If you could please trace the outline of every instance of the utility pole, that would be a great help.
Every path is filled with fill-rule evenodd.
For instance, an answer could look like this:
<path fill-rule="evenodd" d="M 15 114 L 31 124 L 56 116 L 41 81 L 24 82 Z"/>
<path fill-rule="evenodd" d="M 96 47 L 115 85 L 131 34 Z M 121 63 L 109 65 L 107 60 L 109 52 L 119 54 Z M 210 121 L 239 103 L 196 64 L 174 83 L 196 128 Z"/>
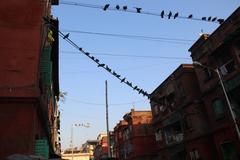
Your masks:
<path fill-rule="evenodd" d="M 108 140 L 107 138 L 108 148 L 108 157 L 111 157 L 110 146 L 111 148 L 110 143 L 110 138 L 109 127 L 108 112 L 108 90 L 107 79 L 105 82 L 105 91 L 106 105 L 106 122 L 107 134 Z"/>

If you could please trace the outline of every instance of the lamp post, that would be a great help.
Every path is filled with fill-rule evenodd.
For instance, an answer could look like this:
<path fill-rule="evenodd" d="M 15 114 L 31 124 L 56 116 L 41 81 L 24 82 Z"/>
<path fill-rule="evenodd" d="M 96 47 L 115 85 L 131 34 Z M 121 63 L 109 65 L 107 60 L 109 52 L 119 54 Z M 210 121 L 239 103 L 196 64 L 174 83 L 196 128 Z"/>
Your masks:
<path fill-rule="evenodd" d="M 206 68 L 215 72 L 216 73 L 217 73 L 221 86 L 222 89 L 226 100 L 227 101 L 227 105 L 229 109 L 230 113 L 234 123 L 235 129 L 237 133 L 238 138 L 240 141 L 240 133 L 239 128 L 237 124 L 233 110 L 231 106 L 231 104 L 225 88 L 222 77 L 220 73 L 218 68 L 215 69 L 202 64 L 200 62 L 196 61 L 195 62 L 194 60 L 193 65 L 201 66 L 199 67 Z"/>
<path fill-rule="evenodd" d="M 71 147 L 71 156 L 72 158 L 71 159 L 73 160 L 73 156 L 74 158 L 73 153 L 73 127 L 75 126 L 76 127 L 80 127 L 81 126 L 87 128 L 91 127 L 90 126 L 90 123 L 85 123 L 87 124 L 80 123 L 82 124 L 72 124 L 71 127 L 71 141 L 70 139 Z"/>

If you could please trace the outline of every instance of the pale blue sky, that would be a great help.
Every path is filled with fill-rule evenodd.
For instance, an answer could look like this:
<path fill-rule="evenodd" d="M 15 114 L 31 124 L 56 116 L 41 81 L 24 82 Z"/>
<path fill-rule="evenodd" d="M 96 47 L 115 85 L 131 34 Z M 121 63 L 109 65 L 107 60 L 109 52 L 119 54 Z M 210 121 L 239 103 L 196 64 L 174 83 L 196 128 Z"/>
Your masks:
<path fill-rule="evenodd" d="M 95 35 L 70 33 L 70 38 L 85 50 L 91 53 L 103 53 L 117 55 L 121 54 L 128 55 L 137 55 L 167 57 L 178 57 L 183 59 L 140 58 L 93 55 L 106 64 L 118 73 L 126 78 L 134 84 L 137 85 L 150 93 L 170 74 L 182 63 L 191 63 L 190 54 L 188 50 L 198 37 L 202 29 L 204 33 L 212 33 L 219 25 L 215 23 L 180 19 L 170 19 L 147 15 L 115 11 L 103 11 L 99 9 L 86 8 L 77 6 L 61 5 L 53 7 L 53 15 L 59 19 L 61 30 L 74 30 L 115 34 L 139 35 L 143 36 L 160 37 L 179 39 L 194 40 L 184 44 L 155 41 L 150 41 Z M 75 123 L 90 123 L 92 127 L 88 128 L 80 127 L 74 128 L 74 145 L 80 145 L 89 139 L 96 139 L 99 133 L 105 132 L 106 128 L 105 115 L 105 90 L 104 81 L 108 79 L 109 93 L 109 118 L 110 130 L 114 127 L 123 116 L 126 113 L 134 106 L 136 110 L 150 110 L 150 106 L 147 99 L 130 88 L 126 85 L 122 84 L 114 77 L 104 70 L 98 67 L 92 61 L 61 39 L 60 40 L 60 90 L 68 92 L 65 103 L 60 103 L 61 113 L 61 136 L 63 149 L 69 147 L 71 125 Z M 180 1 L 168 0 L 85 0 L 75 0 L 74 2 L 84 3 L 104 6 L 107 2 L 112 6 L 118 5 L 122 6 L 127 4 L 128 8 L 140 7 L 145 11 L 160 13 L 164 9 L 167 13 L 171 11 L 174 13 L 179 12 L 179 16 L 187 16 L 191 14 L 196 17 L 209 16 L 223 18 L 227 18 L 240 4 L 240 0 L 182 0 Z"/>

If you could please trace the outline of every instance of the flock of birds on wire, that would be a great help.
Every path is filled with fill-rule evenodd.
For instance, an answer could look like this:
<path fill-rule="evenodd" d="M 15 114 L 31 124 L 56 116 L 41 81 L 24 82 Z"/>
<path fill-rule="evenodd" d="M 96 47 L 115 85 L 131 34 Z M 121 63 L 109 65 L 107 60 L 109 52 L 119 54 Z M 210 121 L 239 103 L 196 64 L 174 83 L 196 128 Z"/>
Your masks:
<path fill-rule="evenodd" d="M 161 18 L 167 17 L 169 20 L 170 18 L 177 19 L 175 18 L 179 17 L 179 13 L 177 11 L 175 14 L 170 11 L 168 14 L 163 10 L 162 10 L 160 14 Z M 203 17 L 200 19 L 204 21 L 215 22 L 219 22 L 217 23 L 222 24 L 224 21 L 224 19 L 218 19 L 217 17 L 213 17 L 209 16 L 210 17 Z M 128 7 L 127 6 L 123 6 L 122 8 L 118 5 L 116 5 L 115 8 L 116 10 L 120 10 L 127 11 Z M 107 4 L 105 5 L 101 8 L 105 11 L 107 11 L 109 9 L 110 5 L 111 4 Z M 135 6 L 136 12 L 136 13 L 140 13 L 142 12 L 142 8 L 136 7 Z M 193 17 L 193 15 L 191 14 L 187 17 L 184 18 L 192 19 Z"/>
<path fill-rule="evenodd" d="M 90 54 L 90 53 L 85 51 L 80 47 L 78 46 L 73 42 L 69 39 L 70 34 L 68 33 L 64 35 L 63 33 L 59 31 L 59 33 L 61 37 L 72 45 L 85 55 L 96 63 L 97 63 L 98 68 L 99 67 L 101 67 L 107 71 L 118 79 L 119 79 L 121 83 L 124 83 L 130 87 L 134 90 L 136 90 L 139 94 L 143 94 L 142 95 L 147 97 L 150 98 L 150 96 L 147 92 L 140 88 L 136 85 L 133 85 L 131 81 L 130 83 L 126 78 L 127 77 L 121 77 L 121 75 L 117 73 L 113 70 L 107 65 L 103 63 L 99 62 L 101 61 Z"/>

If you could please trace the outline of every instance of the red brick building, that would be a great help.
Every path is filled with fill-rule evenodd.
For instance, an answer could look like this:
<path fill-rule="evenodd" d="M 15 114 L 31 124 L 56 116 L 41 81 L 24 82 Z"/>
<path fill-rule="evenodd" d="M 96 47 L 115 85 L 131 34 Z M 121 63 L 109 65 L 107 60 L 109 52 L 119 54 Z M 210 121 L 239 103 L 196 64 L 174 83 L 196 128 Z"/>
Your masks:
<path fill-rule="evenodd" d="M 57 130 L 59 127 L 59 115 L 57 109 L 56 101 L 59 93 L 58 74 L 58 34 L 56 30 L 48 27 L 43 21 L 43 17 L 50 17 L 51 4 L 58 4 L 57 0 L 51 2 L 30 0 L 12 1 L 0 1 L 0 32 L 1 36 L 0 43 L 1 52 L 0 65 L 0 124 L 1 128 L 0 137 L 0 159 L 9 155 L 17 153 L 20 154 L 37 154 L 41 152 L 40 145 L 44 145 L 44 151 L 48 156 L 52 157 L 60 147 L 57 139 Z M 58 21 L 53 19 L 49 19 L 56 29 L 58 28 Z"/>
<path fill-rule="evenodd" d="M 158 154 L 158 159 L 163 160 L 175 160 L 196 159 L 200 158 L 206 160 L 212 160 L 212 155 L 213 147 L 211 141 L 209 141 L 208 132 L 208 126 L 204 108 L 202 103 L 199 98 L 200 92 L 196 76 L 193 65 L 189 64 L 182 64 L 157 88 L 152 92 L 150 100 L 153 117 L 153 124 L 156 138 Z"/>
<path fill-rule="evenodd" d="M 114 129 L 115 141 L 114 149 L 116 153 L 116 158 L 120 160 L 149 160 L 155 158 L 156 155 L 154 134 L 152 124 L 152 115 L 151 111 L 136 111 L 132 109 L 131 112 L 128 113 L 124 115 L 124 121 L 120 121 L 120 122 Z"/>
<path fill-rule="evenodd" d="M 240 158 L 240 140 L 236 131 L 236 128 L 233 121 L 233 117 L 236 121 L 239 128 L 240 108 L 240 8 L 238 8 L 231 16 L 210 35 L 203 34 L 190 49 L 192 59 L 198 63 L 200 62 L 203 66 L 199 67 L 195 67 L 196 72 L 201 91 L 201 96 L 204 102 L 205 109 L 207 114 L 210 126 L 209 131 L 217 152 L 216 159 L 220 160 L 229 159 L 235 160 Z M 229 107 L 223 92 L 223 87 L 219 84 L 220 80 L 217 74 L 216 69 L 219 71 L 224 82 L 224 86 L 230 101 L 231 107 L 234 113 L 234 117 L 231 116 Z"/>
<path fill-rule="evenodd" d="M 108 157 L 108 139 L 107 134 L 99 134 L 97 138 L 98 143 L 97 144 L 94 149 L 94 154 L 93 152 L 94 158 L 96 160 L 100 160 Z"/>

